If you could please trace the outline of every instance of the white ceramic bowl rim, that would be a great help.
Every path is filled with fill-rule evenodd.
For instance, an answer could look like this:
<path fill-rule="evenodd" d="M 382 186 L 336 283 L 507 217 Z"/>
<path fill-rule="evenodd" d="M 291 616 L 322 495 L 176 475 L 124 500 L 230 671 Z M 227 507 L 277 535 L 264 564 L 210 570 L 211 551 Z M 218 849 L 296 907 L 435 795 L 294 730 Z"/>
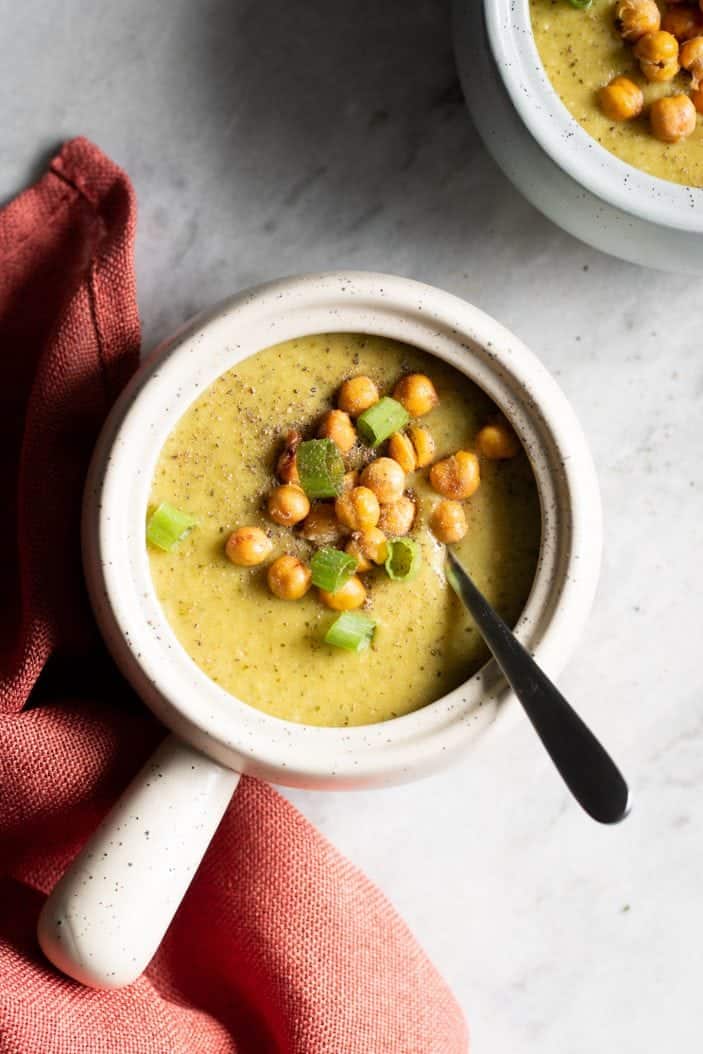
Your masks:
<path fill-rule="evenodd" d="M 403 278 L 359 272 L 344 272 L 284 279 L 236 296 L 188 325 L 146 361 L 112 411 L 98 443 L 87 482 L 84 506 L 83 543 L 87 583 L 96 615 L 113 655 L 144 700 L 168 726 L 221 763 L 285 784 L 311 786 L 356 785 L 402 781 L 429 771 L 466 747 L 468 741 L 494 720 L 511 693 L 491 661 L 471 681 L 424 709 L 382 724 L 344 728 L 322 728 L 282 721 L 237 700 L 208 678 L 178 643 L 153 589 L 144 539 L 144 518 L 153 472 L 161 447 L 178 419 L 205 388 L 234 363 L 272 344 L 317 332 L 348 331 L 384 335 L 418 346 L 454 364 L 482 387 L 511 419 L 533 462 L 542 504 L 543 538 L 539 566 L 527 605 L 516 633 L 554 675 L 564 664 L 590 609 L 599 570 L 601 536 L 600 503 L 594 469 L 580 426 L 556 383 L 524 345 L 491 318 L 455 296 Z"/>
<path fill-rule="evenodd" d="M 513 104 L 532 135 L 549 156 L 578 183 L 603 200 L 624 211 L 650 222 L 687 231 L 703 232 L 703 190 L 670 182 L 648 174 L 617 158 L 594 139 L 569 112 L 554 89 L 542 64 L 532 32 L 528 0 L 483 0 L 488 38 L 501 78 Z M 652 244 L 653 265 L 656 265 L 656 245 Z"/>

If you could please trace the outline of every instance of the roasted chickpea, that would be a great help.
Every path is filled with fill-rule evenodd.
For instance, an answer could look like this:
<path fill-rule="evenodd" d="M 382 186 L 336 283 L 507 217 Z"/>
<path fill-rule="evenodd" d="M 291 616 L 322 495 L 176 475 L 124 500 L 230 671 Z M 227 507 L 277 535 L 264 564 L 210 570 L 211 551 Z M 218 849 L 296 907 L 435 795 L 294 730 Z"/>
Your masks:
<path fill-rule="evenodd" d="M 634 47 L 633 52 L 639 62 L 641 70 L 646 79 L 652 82 L 662 82 L 672 80 L 679 70 L 678 54 L 679 50 L 678 42 L 672 34 L 665 31 L 660 30 L 642 36 Z"/>
<path fill-rule="evenodd" d="M 415 470 L 417 462 L 415 451 L 412 443 L 409 437 L 403 433 L 397 432 L 390 436 L 388 444 L 388 450 L 389 456 L 399 464 L 405 473 L 409 473 Z"/>
<path fill-rule="evenodd" d="M 417 468 L 423 468 L 430 464 L 435 454 L 435 444 L 432 436 L 427 428 L 420 426 L 410 426 L 408 430 L 408 434 L 414 448 Z"/>
<path fill-rule="evenodd" d="M 480 481 L 480 472 L 478 459 L 473 453 L 461 450 L 434 464 L 430 470 L 429 478 L 433 489 L 444 497 L 460 500 L 470 497 L 478 488 Z"/>
<path fill-rule="evenodd" d="M 667 9 L 662 19 L 661 28 L 675 36 L 679 42 L 683 42 L 697 36 L 701 31 L 703 25 L 700 15 L 700 11 L 684 6 L 676 7 Z"/>
<path fill-rule="evenodd" d="M 361 375 L 344 381 L 340 388 L 337 401 L 339 409 L 354 417 L 358 416 L 373 405 L 379 401 L 379 394 L 376 384 L 367 376 Z"/>
<path fill-rule="evenodd" d="M 368 570 L 373 563 L 379 565 L 385 562 L 388 550 L 386 536 L 377 526 L 368 530 L 355 533 L 347 546 L 346 550 L 364 561 L 368 565 L 358 570 Z"/>
<path fill-rule="evenodd" d="M 415 503 L 408 497 L 403 494 L 397 501 L 382 505 L 378 527 L 384 534 L 394 537 L 399 537 L 408 534 L 413 525 L 416 513 Z"/>
<path fill-rule="evenodd" d="M 268 514 L 273 521 L 282 526 L 293 526 L 305 519 L 310 511 L 310 503 L 302 488 L 294 484 L 286 484 L 274 489 L 269 495 L 267 504 Z"/>
<path fill-rule="evenodd" d="M 651 128 L 655 137 L 663 142 L 674 143 L 688 136 L 696 129 L 696 109 L 694 104 L 688 96 L 680 94 L 659 99 L 652 103 L 649 112 Z"/>
<path fill-rule="evenodd" d="M 691 92 L 690 97 L 693 103 L 695 108 L 698 113 L 703 113 L 703 89 L 699 89 Z"/>
<path fill-rule="evenodd" d="M 691 82 L 693 90 L 698 90 L 701 86 L 701 81 L 703 81 L 703 36 L 696 36 L 688 40 L 681 46 L 679 57 L 680 65 L 691 74 Z"/>
<path fill-rule="evenodd" d="M 296 451 L 302 440 L 302 434 L 297 430 L 290 430 L 285 434 L 283 449 L 277 460 L 276 470 L 276 474 L 279 480 L 284 483 L 295 483 L 299 482 L 299 476 L 297 468 Z"/>
<path fill-rule="evenodd" d="M 318 545 L 324 545 L 336 542 L 342 533 L 342 528 L 337 519 L 333 504 L 314 503 L 308 515 L 302 523 L 301 528 L 301 533 L 304 538 Z"/>
<path fill-rule="evenodd" d="M 339 496 L 335 503 L 335 514 L 340 523 L 354 531 L 362 531 L 376 526 L 380 513 L 379 501 L 375 493 L 366 486 L 359 486 Z"/>
<path fill-rule="evenodd" d="M 362 472 L 360 478 L 361 484 L 374 492 L 380 504 L 396 501 L 403 493 L 405 485 L 405 474 L 397 461 L 387 457 L 380 457 L 366 466 Z"/>
<path fill-rule="evenodd" d="M 615 23 L 617 31 L 627 42 L 634 43 L 646 34 L 656 33 L 659 29 L 661 21 L 660 12 L 655 0 L 618 0 L 615 10 Z"/>
<path fill-rule="evenodd" d="M 598 95 L 599 104 L 602 111 L 610 120 L 629 120 L 639 115 L 643 109 L 644 99 L 642 89 L 628 78 L 623 76 L 617 76 L 610 83 L 600 88 Z"/>
<path fill-rule="evenodd" d="M 458 501 L 450 500 L 442 500 L 433 509 L 430 518 L 430 528 L 439 541 L 449 545 L 462 539 L 467 532 L 468 526 L 463 506 Z"/>
<path fill-rule="evenodd" d="M 344 474 L 342 489 L 342 493 L 345 493 L 351 490 L 358 485 L 358 480 L 359 474 L 357 470 L 350 470 Z"/>
<path fill-rule="evenodd" d="M 245 567 L 258 565 L 264 561 L 273 549 L 273 544 L 263 530 L 254 526 L 245 526 L 239 528 L 229 535 L 225 547 L 225 553 L 228 559 L 236 565 Z"/>
<path fill-rule="evenodd" d="M 419 417 L 428 413 L 440 401 L 435 388 L 430 378 L 422 374 L 409 374 L 398 381 L 393 391 L 393 398 L 400 402 L 412 417 Z"/>
<path fill-rule="evenodd" d="M 324 414 L 318 429 L 318 437 L 323 438 L 328 438 L 332 440 L 343 454 L 348 453 L 356 443 L 356 431 L 348 414 L 341 410 L 331 410 Z"/>
<path fill-rule="evenodd" d="M 320 598 L 325 605 L 336 611 L 343 611 L 355 609 L 362 606 L 366 598 L 366 590 L 361 580 L 356 576 L 352 576 L 339 589 L 332 593 L 322 590 L 318 591 Z"/>
<path fill-rule="evenodd" d="M 373 564 L 364 554 L 359 543 L 359 533 L 351 538 L 345 547 L 345 551 L 350 555 L 354 556 L 357 562 L 357 573 L 364 573 L 368 571 L 372 568 Z"/>
<path fill-rule="evenodd" d="M 649 67 L 646 72 L 643 68 L 642 71 L 647 79 L 654 83 L 659 83 L 670 82 L 676 77 L 680 70 L 680 66 L 677 60 L 663 64 L 659 66 L 656 65 Z"/>
<path fill-rule="evenodd" d="M 476 438 L 476 445 L 480 454 L 489 460 L 497 460 L 514 458 L 520 451 L 520 443 L 514 432 L 506 422 L 497 421 L 480 429 Z"/>
<path fill-rule="evenodd" d="M 283 555 L 275 560 L 270 566 L 267 573 L 267 579 L 269 587 L 272 593 L 283 600 L 296 600 L 304 596 L 310 587 L 312 574 L 310 568 L 295 556 L 289 555 Z"/>

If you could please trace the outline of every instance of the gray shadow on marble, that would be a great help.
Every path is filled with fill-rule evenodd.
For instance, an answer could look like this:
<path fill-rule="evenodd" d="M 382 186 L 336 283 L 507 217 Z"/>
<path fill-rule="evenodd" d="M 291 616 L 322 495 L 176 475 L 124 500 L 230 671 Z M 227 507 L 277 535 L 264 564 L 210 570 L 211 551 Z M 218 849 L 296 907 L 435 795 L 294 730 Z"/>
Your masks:
<path fill-rule="evenodd" d="M 331 4 L 318 0 L 296 5 L 273 0 L 245 5 L 217 0 L 207 6 L 207 17 L 195 19 L 187 8 L 178 8 L 170 32 L 188 40 L 178 51 L 184 65 L 173 86 L 172 102 L 194 121 L 207 118 L 207 135 L 200 135 L 200 164 L 209 172 L 209 197 L 175 225 L 166 208 L 156 218 L 185 260 L 193 245 L 209 238 L 218 243 L 208 266 L 207 291 L 221 295 L 279 274 L 347 266 L 394 271 L 437 282 L 446 274 L 464 275 L 483 266 L 472 248 L 494 238 L 499 246 L 509 244 L 512 263 L 536 251 L 550 252 L 562 235 L 546 221 L 535 223 L 535 212 L 510 185 L 485 152 L 466 112 L 453 59 L 448 4 L 435 2 Z M 192 287 L 184 315 L 217 298 Z M 177 194 L 187 196 L 191 185 L 186 171 Z M 233 231 L 230 244 L 222 244 L 226 229 Z"/>

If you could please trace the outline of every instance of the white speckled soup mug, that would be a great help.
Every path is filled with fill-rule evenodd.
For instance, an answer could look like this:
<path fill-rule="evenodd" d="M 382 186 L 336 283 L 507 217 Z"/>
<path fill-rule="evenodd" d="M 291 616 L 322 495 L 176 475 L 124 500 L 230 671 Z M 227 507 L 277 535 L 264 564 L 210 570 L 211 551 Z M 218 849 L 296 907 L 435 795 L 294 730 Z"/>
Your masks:
<path fill-rule="evenodd" d="M 558 386 L 531 352 L 497 322 L 455 296 L 404 278 L 353 271 L 283 279 L 240 294 L 194 320 L 148 358 L 116 404 L 98 441 L 85 491 L 83 538 L 85 572 L 95 615 L 114 658 L 139 695 L 173 733 L 139 773 L 49 897 L 39 920 L 39 940 L 46 955 L 65 973 L 92 987 L 117 987 L 135 981 L 155 952 L 243 773 L 288 786 L 324 789 L 375 787 L 414 779 L 461 757 L 510 705 L 510 690 L 492 661 L 456 691 L 417 711 L 381 724 L 340 728 L 311 727 L 274 718 L 229 695 L 200 670 L 177 641 L 153 589 L 145 541 L 145 516 L 153 473 L 163 443 L 184 411 L 218 376 L 244 358 L 275 343 L 315 333 L 340 331 L 376 334 L 410 343 L 452 364 L 482 388 L 509 418 L 529 454 L 539 491 L 542 516 L 541 552 L 533 587 L 515 632 L 552 676 L 564 665 L 589 611 L 598 577 L 601 541 L 600 501 L 594 469 L 580 426 Z"/>

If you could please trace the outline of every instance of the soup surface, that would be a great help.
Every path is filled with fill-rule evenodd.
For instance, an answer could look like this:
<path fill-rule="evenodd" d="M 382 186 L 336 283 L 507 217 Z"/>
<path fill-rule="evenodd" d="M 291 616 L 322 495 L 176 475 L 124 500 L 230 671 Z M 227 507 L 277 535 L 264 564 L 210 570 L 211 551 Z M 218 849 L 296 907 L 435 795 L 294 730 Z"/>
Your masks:
<path fill-rule="evenodd" d="M 670 82 L 649 84 L 641 74 L 632 47 L 621 39 L 614 27 L 614 0 L 594 0 L 588 10 L 577 9 L 566 0 L 529 0 L 534 38 L 545 70 L 565 106 L 590 135 L 620 159 L 652 175 L 674 182 L 695 187 L 703 187 L 703 120 L 699 117 L 696 129 L 690 137 L 673 144 L 661 142 L 651 134 L 646 113 L 648 104 L 666 95 L 688 93 L 691 85 L 691 77 L 682 72 Z M 597 98 L 598 89 L 623 73 L 642 88 L 645 99 L 643 115 L 630 121 L 612 121 L 600 111 Z"/>
<path fill-rule="evenodd" d="M 422 567 L 412 583 L 391 581 L 380 567 L 365 577 L 376 630 L 371 648 L 358 654 L 333 648 L 322 639 L 335 614 L 321 606 L 314 589 L 298 601 L 279 601 L 266 587 L 266 567 L 236 568 L 224 556 L 224 541 L 242 523 L 263 526 L 274 542 L 272 557 L 288 552 L 309 560 L 312 546 L 294 532 L 267 520 L 262 502 L 271 485 L 282 433 L 290 427 L 309 428 L 331 404 L 343 379 L 367 373 L 385 393 L 407 371 L 422 371 L 433 379 L 441 402 L 421 421 L 434 435 L 438 458 L 471 444 L 477 431 L 496 410 L 490 400 L 461 374 L 439 360 L 398 342 L 358 334 L 314 335 L 266 349 L 221 376 L 186 412 L 164 445 L 154 476 L 150 503 L 155 506 L 164 501 L 197 516 L 198 526 L 169 553 L 149 547 L 152 580 L 174 633 L 192 658 L 210 678 L 240 699 L 277 717 L 315 725 L 343 726 L 378 722 L 418 709 L 461 684 L 486 661 L 487 651 L 474 625 L 444 579 L 442 547 L 427 528 L 428 511 L 438 500 L 421 472 L 407 477 L 419 507 L 412 535 L 422 548 Z M 524 607 L 535 571 L 540 539 L 540 513 L 535 481 L 524 451 L 509 461 L 482 462 L 482 484 L 466 505 L 469 531 L 455 549 L 492 603 L 512 625 Z"/>

